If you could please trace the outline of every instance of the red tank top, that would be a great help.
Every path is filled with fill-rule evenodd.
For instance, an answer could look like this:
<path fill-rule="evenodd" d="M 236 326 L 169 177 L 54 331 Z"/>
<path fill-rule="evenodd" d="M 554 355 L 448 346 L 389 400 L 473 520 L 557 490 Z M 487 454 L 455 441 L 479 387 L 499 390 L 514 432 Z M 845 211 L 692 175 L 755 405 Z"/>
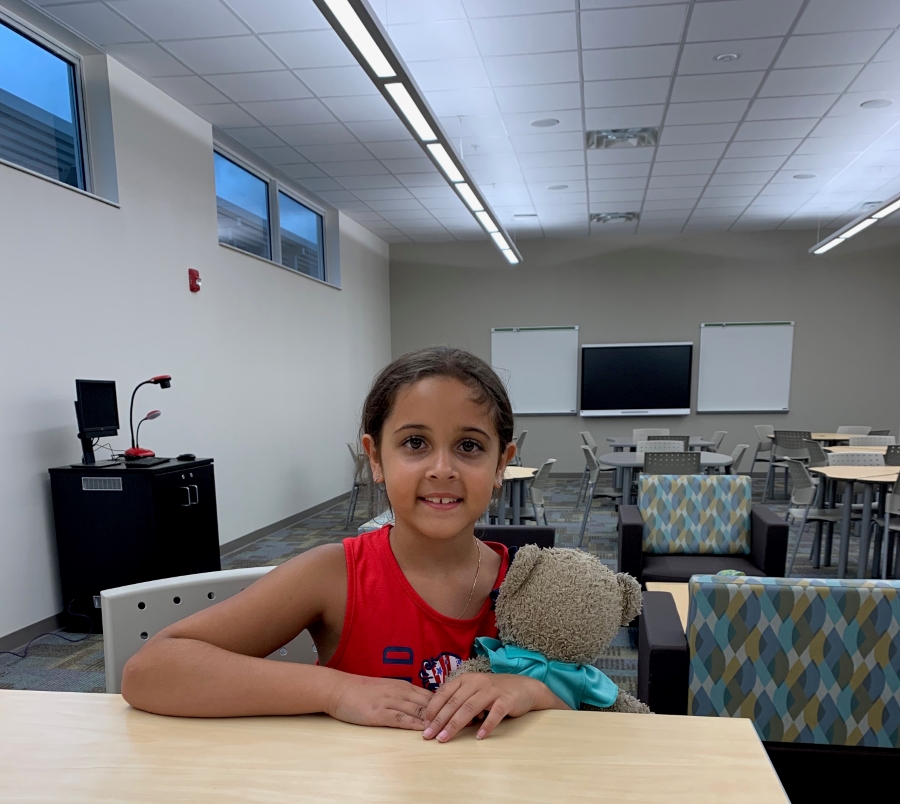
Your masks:
<path fill-rule="evenodd" d="M 498 637 L 493 606 L 495 594 L 490 595 L 474 617 L 461 620 L 446 616 L 432 608 L 418 595 L 404 575 L 392 552 L 389 540 L 390 525 L 379 530 L 343 540 L 347 570 L 347 598 L 345 615 L 339 645 L 326 667 L 364 676 L 402 679 L 434 691 L 462 661 L 470 657 L 475 638 L 481 636 Z M 505 578 L 509 561 L 506 546 L 486 541 L 488 547 L 501 556 L 501 566 L 494 584 L 495 592 Z"/>

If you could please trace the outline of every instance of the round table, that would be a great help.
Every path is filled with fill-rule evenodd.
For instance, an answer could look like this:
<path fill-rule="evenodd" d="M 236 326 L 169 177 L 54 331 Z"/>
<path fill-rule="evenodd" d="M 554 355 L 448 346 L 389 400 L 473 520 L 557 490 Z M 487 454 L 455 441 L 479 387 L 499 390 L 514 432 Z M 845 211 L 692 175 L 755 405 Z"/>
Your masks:
<path fill-rule="evenodd" d="M 631 452 L 614 452 L 602 455 L 597 458 L 599 463 L 618 469 L 624 470 L 623 489 L 631 489 L 632 471 L 643 467 L 645 453 Z M 700 455 L 701 461 L 701 469 L 730 466 L 733 461 L 732 456 L 720 453 L 701 451 Z"/>
<path fill-rule="evenodd" d="M 512 466 L 507 466 L 504 472 L 504 485 L 508 484 L 510 488 L 510 494 L 512 505 L 511 525 L 521 525 L 521 509 L 526 501 L 526 481 L 532 479 L 538 470 L 532 467 Z M 498 504 L 498 520 L 501 524 L 505 522 L 505 494 L 501 492 Z"/>
<path fill-rule="evenodd" d="M 637 443 L 632 437 L 624 436 L 622 437 L 607 437 L 607 440 L 612 448 L 617 452 L 624 450 L 633 450 Z M 690 436 L 689 445 L 691 449 L 698 448 L 703 449 L 715 446 L 715 441 L 701 437 Z"/>

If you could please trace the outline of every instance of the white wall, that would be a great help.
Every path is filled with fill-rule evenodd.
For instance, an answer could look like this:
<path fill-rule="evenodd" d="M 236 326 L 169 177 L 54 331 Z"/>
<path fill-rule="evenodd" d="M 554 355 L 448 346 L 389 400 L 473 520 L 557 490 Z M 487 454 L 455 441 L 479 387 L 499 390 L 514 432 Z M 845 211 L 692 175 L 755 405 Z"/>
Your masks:
<path fill-rule="evenodd" d="M 359 409 L 372 377 L 390 358 L 388 245 L 349 219 L 341 216 L 341 291 L 218 245 L 211 126 L 111 59 L 109 69 L 120 209 L 0 164 L 0 445 L 0 637 L 61 611 L 47 467 L 81 460 L 73 406 L 75 377 L 117 380 L 121 429 L 114 447 L 127 447 L 128 401 L 134 384 L 155 374 L 168 373 L 174 378 L 170 390 L 147 386 L 139 391 L 135 415 L 160 407 L 163 417 L 142 427 L 142 442 L 163 456 L 188 451 L 215 458 L 221 543 L 228 542 L 347 491 L 352 467 L 344 443 L 356 437 Z M 187 268 L 199 268 L 204 283 L 199 295 L 188 292 Z"/>

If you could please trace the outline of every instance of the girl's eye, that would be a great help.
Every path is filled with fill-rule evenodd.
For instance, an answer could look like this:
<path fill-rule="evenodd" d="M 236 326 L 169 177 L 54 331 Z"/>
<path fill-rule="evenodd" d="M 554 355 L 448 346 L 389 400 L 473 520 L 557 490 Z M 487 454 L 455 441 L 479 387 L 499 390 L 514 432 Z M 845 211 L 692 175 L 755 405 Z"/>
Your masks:
<path fill-rule="evenodd" d="M 409 447 L 414 450 L 421 449 L 425 444 L 424 440 L 420 437 L 416 436 L 412 436 L 406 440 L 405 445 Z"/>
<path fill-rule="evenodd" d="M 473 440 L 468 439 L 461 442 L 461 449 L 465 452 L 470 453 L 481 450 L 481 445 L 477 442 Z"/>

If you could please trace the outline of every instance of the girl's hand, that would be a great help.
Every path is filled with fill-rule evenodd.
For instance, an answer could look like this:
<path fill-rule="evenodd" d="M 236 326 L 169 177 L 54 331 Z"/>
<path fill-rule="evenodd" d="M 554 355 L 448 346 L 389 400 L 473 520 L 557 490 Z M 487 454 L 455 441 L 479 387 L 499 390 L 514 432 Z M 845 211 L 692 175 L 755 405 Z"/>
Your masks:
<path fill-rule="evenodd" d="M 433 693 L 403 680 L 371 678 L 346 674 L 332 695 L 327 714 L 339 720 L 357 725 L 393 727 L 420 731 L 425 728 L 424 721 L 426 709 L 433 697 Z"/>
<path fill-rule="evenodd" d="M 505 716 L 518 717 L 530 711 L 545 709 L 569 709 L 543 682 L 526 676 L 503 674 L 467 673 L 442 685 L 434 695 L 426 710 L 424 738 L 429 739 L 436 735 L 439 742 L 445 742 L 452 738 L 460 729 L 481 716 L 484 711 L 489 711 L 477 734 L 478 740 L 487 737 Z"/>

